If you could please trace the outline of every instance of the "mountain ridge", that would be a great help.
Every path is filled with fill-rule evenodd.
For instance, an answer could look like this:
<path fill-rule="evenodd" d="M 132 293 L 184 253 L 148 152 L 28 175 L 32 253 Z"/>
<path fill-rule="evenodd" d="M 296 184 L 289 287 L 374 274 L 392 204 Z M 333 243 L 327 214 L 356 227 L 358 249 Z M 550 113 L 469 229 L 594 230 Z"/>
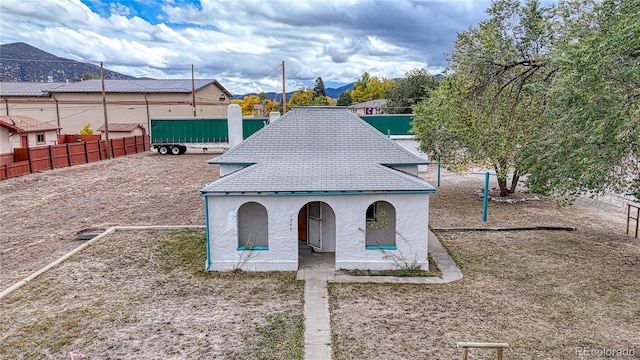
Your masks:
<path fill-rule="evenodd" d="M 96 65 L 81 62 L 56 56 L 28 44 L 21 42 L 0 45 L 0 80 L 7 82 L 57 82 L 76 81 L 82 79 L 83 76 L 95 76 L 100 74 L 100 67 Z M 104 79 L 115 80 L 137 79 L 135 77 L 104 69 Z"/>

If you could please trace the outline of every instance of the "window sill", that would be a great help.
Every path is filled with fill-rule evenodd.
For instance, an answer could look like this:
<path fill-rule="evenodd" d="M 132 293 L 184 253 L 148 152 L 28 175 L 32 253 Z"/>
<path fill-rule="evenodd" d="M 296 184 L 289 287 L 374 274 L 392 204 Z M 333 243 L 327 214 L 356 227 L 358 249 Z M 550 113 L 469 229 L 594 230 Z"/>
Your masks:
<path fill-rule="evenodd" d="M 397 249 L 395 245 L 366 245 L 365 248 L 367 250 L 395 250 Z"/>
<path fill-rule="evenodd" d="M 254 250 L 259 251 L 263 251 L 268 250 L 268 246 L 238 246 L 237 249 L 237 251 L 245 251 L 249 250 L 253 251 Z"/>

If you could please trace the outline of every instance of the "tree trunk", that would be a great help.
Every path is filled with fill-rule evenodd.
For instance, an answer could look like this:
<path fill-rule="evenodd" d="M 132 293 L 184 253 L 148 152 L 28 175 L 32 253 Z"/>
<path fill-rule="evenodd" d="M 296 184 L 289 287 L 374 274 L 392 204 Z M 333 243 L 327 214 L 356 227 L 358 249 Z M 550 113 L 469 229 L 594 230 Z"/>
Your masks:
<path fill-rule="evenodd" d="M 498 182 L 500 190 L 500 196 L 503 197 L 507 196 L 510 194 L 509 189 L 507 186 L 507 179 L 500 179 L 498 176 Z"/>
<path fill-rule="evenodd" d="M 501 170 L 506 168 L 507 161 L 501 161 L 496 164 L 494 164 L 494 167 L 500 191 L 500 195 L 501 197 L 505 197 L 509 195 L 509 189 L 507 186 L 507 174 L 502 178 L 501 174 Z"/>
<path fill-rule="evenodd" d="M 511 186 L 509 190 L 509 193 L 513 194 L 514 193 L 518 183 L 520 175 L 519 175 L 518 171 L 514 171 L 511 182 Z"/>

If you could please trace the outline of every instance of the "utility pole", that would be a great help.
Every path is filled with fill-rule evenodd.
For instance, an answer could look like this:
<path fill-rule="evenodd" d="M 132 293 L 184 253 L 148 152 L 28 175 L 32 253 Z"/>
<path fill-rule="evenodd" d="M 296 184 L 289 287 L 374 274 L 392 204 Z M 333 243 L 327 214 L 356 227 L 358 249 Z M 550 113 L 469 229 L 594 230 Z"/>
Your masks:
<path fill-rule="evenodd" d="M 108 119 L 107 114 L 106 96 L 105 85 L 103 65 L 103 62 L 100 62 L 100 71 L 102 91 L 102 97 L 104 116 L 105 139 L 106 141 L 106 158 L 109 159 L 111 158 L 111 149 L 109 137 Z"/>
<path fill-rule="evenodd" d="M 197 115 L 196 109 L 195 94 L 195 87 L 194 70 L 194 66 L 192 63 L 191 67 L 192 83 L 192 98 L 193 116 L 196 117 Z"/>
<path fill-rule="evenodd" d="M 282 98 L 283 116 L 286 111 L 286 92 L 285 73 L 285 63 L 286 62 L 282 61 L 282 83 L 283 87 L 282 92 Z"/>

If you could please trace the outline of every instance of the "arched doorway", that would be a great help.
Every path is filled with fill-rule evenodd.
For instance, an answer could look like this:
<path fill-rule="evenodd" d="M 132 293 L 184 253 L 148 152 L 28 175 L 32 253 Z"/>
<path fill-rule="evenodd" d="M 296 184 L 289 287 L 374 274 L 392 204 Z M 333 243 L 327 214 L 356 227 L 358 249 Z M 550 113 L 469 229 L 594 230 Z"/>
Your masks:
<path fill-rule="evenodd" d="M 313 201 L 302 206 L 298 214 L 298 230 L 299 268 L 335 267 L 336 232 L 336 219 L 334 211 L 327 203 L 320 201 Z"/>

